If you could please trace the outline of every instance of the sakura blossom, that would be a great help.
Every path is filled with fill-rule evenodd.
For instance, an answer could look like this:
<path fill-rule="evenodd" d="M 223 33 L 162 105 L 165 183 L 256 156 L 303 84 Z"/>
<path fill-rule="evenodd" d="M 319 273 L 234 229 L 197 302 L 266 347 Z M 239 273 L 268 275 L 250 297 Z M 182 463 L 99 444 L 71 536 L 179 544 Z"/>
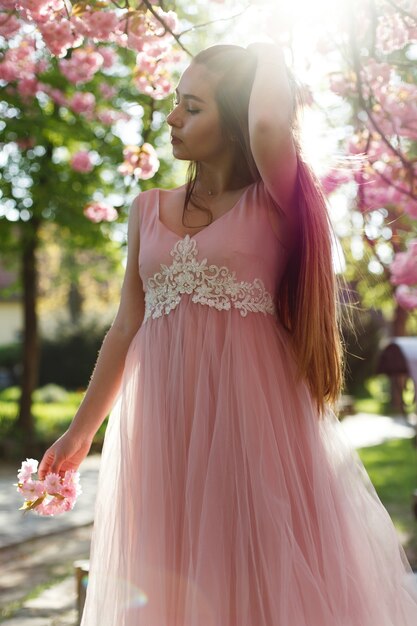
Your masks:
<path fill-rule="evenodd" d="M 9 81 L 16 81 L 24 79 L 32 79 L 37 69 L 37 63 L 35 55 L 35 46 L 34 41 L 30 38 L 24 38 L 16 48 L 11 48 L 7 49 L 0 64 L 0 71 L 3 67 L 3 74 L 2 78 Z"/>
<path fill-rule="evenodd" d="M 119 165 L 119 172 L 125 175 L 131 175 L 139 179 L 148 179 L 154 176 L 159 167 L 159 160 L 155 151 L 152 145 L 148 143 L 144 143 L 141 147 L 133 146 L 126 146 L 123 152 L 124 161 L 120 167 Z"/>
<path fill-rule="evenodd" d="M 62 106 L 66 106 L 64 107 L 70 106 L 69 102 L 64 92 L 56 88 L 52 88 L 50 85 L 39 83 L 39 88 L 51 98 L 57 105 Z"/>
<path fill-rule="evenodd" d="M 59 493 L 66 498 L 71 499 L 71 500 L 75 498 L 77 491 L 77 484 L 73 483 L 68 483 L 60 486 L 60 490 Z"/>
<path fill-rule="evenodd" d="M 19 31 L 21 27 L 21 23 L 14 14 L 10 14 L 12 15 L 6 14 L 0 14 L 0 35 L 6 38 L 9 38 L 15 34 Z"/>
<path fill-rule="evenodd" d="M 71 168 L 75 171 L 82 173 L 87 173 L 91 172 L 94 167 L 89 151 L 84 150 L 80 150 L 72 156 L 70 162 Z"/>
<path fill-rule="evenodd" d="M 39 89 L 39 84 L 37 79 L 35 77 L 31 78 L 24 78 L 18 81 L 17 88 L 18 92 L 22 98 L 26 98 L 35 96 L 35 95 Z"/>
<path fill-rule="evenodd" d="M 396 50 L 403 48 L 411 40 L 409 30 L 406 19 L 398 13 L 394 13 L 387 15 L 379 16 L 376 35 L 376 39 L 379 53 L 388 54 Z"/>
<path fill-rule="evenodd" d="M 104 98 L 109 99 L 113 98 L 116 94 L 117 92 L 116 88 L 103 82 L 99 85 L 99 89 L 101 94 Z"/>
<path fill-rule="evenodd" d="M 1 10 L 10 11 L 14 10 L 16 7 L 16 0 L 0 0 L 0 8 Z"/>
<path fill-rule="evenodd" d="M 164 99 L 174 90 L 169 75 L 163 70 L 157 70 L 156 67 L 154 73 L 145 72 L 138 68 L 134 77 L 134 82 L 138 90 L 142 93 L 150 96 L 156 100 Z"/>
<path fill-rule="evenodd" d="M 115 208 L 110 205 L 103 202 L 90 202 L 84 209 L 84 214 L 91 222 L 98 223 L 104 221 L 108 222 L 113 221 L 118 218 L 118 213 Z"/>
<path fill-rule="evenodd" d="M 32 477 L 37 472 L 39 463 L 34 459 L 27 459 L 22 463 L 18 473 L 18 483 L 15 484 L 19 493 L 24 497 L 25 501 L 23 505 L 20 509 L 24 512 L 31 511 L 39 515 L 46 516 L 51 516 L 63 513 L 72 509 L 78 497 L 82 492 L 79 472 L 71 470 L 66 471 L 64 477 L 52 472 L 48 473 L 43 481 Z"/>
<path fill-rule="evenodd" d="M 73 96 L 69 102 L 69 106 L 75 113 L 82 114 L 88 117 L 92 115 L 95 109 L 96 101 L 94 94 L 89 92 L 76 92 Z"/>
<path fill-rule="evenodd" d="M 114 11 L 109 10 L 103 11 L 93 11 L 87 10 L 73 20 L 74 25 L 79 33 L 96 41 L 103 41 L 112 40 L 114 33 L 120 30 L 119 23 L 119 19 Z"/>
<path fill-rule="evenodd" d="M 391 280 L 394 285 L 406 285 L 411 286 L 417 284 L 417 239 L 416 239 L 409 242 L 408 248 L 406 252 L 400 252 L 396 254 L 392 263 L 391 264 Z"/>
<path fill-rule="evenodd" d="M 332 170 L 325 175 L 321 180 L 321 184 L 325 193 L 330 194 L 342 185 L 352 180 L 352 172 L 341 170 Z"/>
<path fill-rule="evenodd" d="M 27 499 L 31 500 L 35 500 L 45 494 L 45 488 L 43 484 L 36 480 L 28 479 L 24 480 L 22 484 L 18 486 L 18 491 Z"/>
<path fill-rule="evenodd" d="M 102 124 L 107 125 L 111 125 L 120 120 L 128 121 L 131 117 L 129 114 L 121 111 L 117 111 L 113 109 L 102 109 L 96 112 L 96 117 Z"/>
<path fill-rule="evenodd" d="M 410 241 L 407 232 L 413 233 L 413 225 L 409 226 L 409 218 L 417 219 L 416 183 L 417 167 L 415 162 L 413 144 L 417 139 L 417 88 L 413 75 L 408 74 L 407 51 L 404 56 L 395 53 L 410 46 L 410 52 L 417 41 L 417 26 L 413 14 L 412 3 L 391 3 L 383 12 L 379 3 L 372 4 L 378 12 L 370 16 L 365 3 L 357 2 L 355 8 L 355 21 L 357 25 L 354 43 L 357 62 L 330 74 L 329 85 L 333 92 L 349 100 L 357 110 L 357 123 L 354 133 L 344 146 L 348 158 L 354 157 L 360 167 L 353 168 L 352 179 L 356 184 L 357 190 L 355 208 L 365 214 L 382 208 L 386 217 L 379 231 L 384 244 L 392 237 L 391 245 L 394 258 L 390 266 L 392 284 L 397 286 L 395 294 L 398 303 L 408 310 L 417 308 L 416 292 L 417 286 L 417 255 L 415 249 L 415 240 Z M 329 194 L 340 185 L 331 171 L 321 180 L 325 189 Z M 403 236 L 406 250 L 394 254 L 394 236 L 396 241 Z M 322 39 L 318 46 L 323 55 L 333 50 Z M 376 239 L 371 238 L 371 245 L 375 245 Z"/>
<path fill-rule="evenodd" d="M 54 473 L 50 473 L 45 477 L 44 481 L 44 487 L 49 494 L 61 493 L 61 482 L 59 474 Z"/>
<path fill-rule="evenodd" d="M 60 72 L 73 84 L 78 85 L 86 83 L 92 80 L 92 79 L 102 66 L 104 62 L 103 56 L 91 47 L 80 49 L 74 51 L 70 59 L 63 59 L 59 61 Z"/>
<path fill-rule="evenodd" d="M 417 309 L 417 287 L 411 288 L 405 285 L 400 285 L 395 292 L 395 296 L 397 301 L 401 307 L 407 310 L 412 310 Z"/>
<path fill-rule="evenodd" d="M 103 63 L 102 67 L 106 69 L 113 67 L 117 62 L 119 57 L 115 51 L 111 47 L 107 46 L 100 46 L 96 51 L 101 55 L 103 59 Z"/>
<path fill-rule="evenodd" d="M 19 481 L 23 481 L 31 478 L 32 474 L 37 472 L 39 463 L 36 459 L 28 458 L 22 462 L 21 467 L 18 472 L 18 477 Z"/>
<path fill-rule="evenodd" d="M 179 26 L 179 21 L 177 16 L 175 12 L 171 10 L 166 12 L 159 6 L 155 6 L 155 13 L 162 19 L 164 23 L 172 32 L 177 33 Z M 166 33 L 166 29 L 164 25 L 152 15 L 151 19 L 154 32 L 157 36 L 161 36 Z"/>
<path fill-rule="evenodd" d="M 75 485 L 75 486 L 79 485 L 80 481 L 80 476 L 79 472 L 71 471 L 67 471 L 64 476 L 63 479 L 63 486 L 71 486 Z"/>
<path fill-rule="evenodd" d="M 76 34 L 67 20 L 63 19 L 60 21 L 49 21 L 39 26 L 39 29 L 47 46 L 51 52 L 53 54 L 58 57 L 63 57 L 69 48 L 74 48 L 81 45 L 83 39 L 81 35 Z"/>
<path fill-rule="evenodd" d="M 63 17 L 65 14 L 65 4 L 64 0 L 19 0 L 15 3 L 21 15 L 27 20 L 35 22 L 39 25 L 42 24 L 51 19 L 52 16 L 59 17 Z"/>

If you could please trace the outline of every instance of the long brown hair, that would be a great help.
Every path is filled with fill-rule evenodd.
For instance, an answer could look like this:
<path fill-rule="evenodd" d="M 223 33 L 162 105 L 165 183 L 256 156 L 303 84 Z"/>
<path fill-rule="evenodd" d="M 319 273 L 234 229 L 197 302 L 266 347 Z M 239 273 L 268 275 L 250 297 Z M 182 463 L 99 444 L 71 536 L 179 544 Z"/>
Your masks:
<path fill-rule="evenodd" d="M 293 111 L 291 125 L 298 161 L 296 204 L 297 217 L 296 222 L 297 237 L 283 276 L 275 294 L 279 319 L 290 334 L 298 366 L 299 377 L 306 380 L 321 417 L 326 403 L 335 404 L 339 396 L 343 381 L 343 365 L 339 310 L 337 304 L 337 288 L 332 256 L 332 228 L 327 209 L 325 197 L 318 179 L 303 157 L 299 137 L 299 119 L 297 115 L 303 104 L 303 94 L 289 69 L 288 78 L 293 92 Z M 248 113 L 250 95 L 255 75 L 257 61 L 254 54 L 237 45 L 214 45 L 200 52 L 194 57 L 192 62 L 204 65 L 213 76 L 215 99 L 219 108 L 220 122 L 226 136 L 234 135 L 235 157 L 234 172 L 250 184 L 261 178 L 250 148 Z M 199 162 L 191 161 L 188 167 L 186 192 L 183 215 L 192 196 L 199 170 Z M 208 208 L 200 207 L 211 214 Z"/>

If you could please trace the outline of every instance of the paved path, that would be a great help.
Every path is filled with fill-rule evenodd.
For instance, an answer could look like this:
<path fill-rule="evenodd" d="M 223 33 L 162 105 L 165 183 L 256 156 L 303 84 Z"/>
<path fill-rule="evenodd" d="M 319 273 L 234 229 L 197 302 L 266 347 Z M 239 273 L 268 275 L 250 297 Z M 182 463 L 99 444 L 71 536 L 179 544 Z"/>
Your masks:
<path fill-rule="evenodd" d="M 26 586 L 31 585 L 35 582 L 34 574 L 56 579 L 57 575 L 67 576 L 59 583 L 45 590 L 35 598 L 25 601 L 22 607 L 13 616 L 2 621 L 0 612 L 0 622 L 6 626 L 75 626 L 77 620 L 75 579 L 71 569 L 71 563 L 78 558 L 87 558 L 92 527 L 97 479 L 101 455 L 92 455 L 87 457 L 80 467 L 81 483 L 83 492 L 72 511 L 56 518 L 43 518 L 30 513 L 24 515 L 18 509 L 22 502 L 22 497 L 15 490 L 13 483 L 17 482 L 17 469 L 0 465 L 0 605 L 2 609 L 19 599 L 19 592 L 25 592 L 24 573 L 27 577 Z M 378 444 L 389 439 L 414 437 L 416 432 L 414 423 L 409 423 L 403 418 L 364 414 L 345 417 L 341 423 L 353 446 L 357 448 Z"/>
<path fill-rule="evenodd" d="M 78 622 L 78 613 L 76 607 L 76 597 L 74 577 L 67 577 L 63 581 L 44 591 L 38 597 L 26 601 L 23 608 L 16 613 L 14 617 L 1 622 L 4 626 L 75 626 Z"/>
<path fill-rule="evenodd" d="M 392 439 L 411 438 L 416 435 L 416 431 L 415 418 L 410 418 L 408 422 L 403 416 L 393 417 L 363 413 L 359 413 L 355 415 L 345 417 L 341 422 L 346 434 L 355 448 L 359 448 L 381 444 L 385 441 Z"/>

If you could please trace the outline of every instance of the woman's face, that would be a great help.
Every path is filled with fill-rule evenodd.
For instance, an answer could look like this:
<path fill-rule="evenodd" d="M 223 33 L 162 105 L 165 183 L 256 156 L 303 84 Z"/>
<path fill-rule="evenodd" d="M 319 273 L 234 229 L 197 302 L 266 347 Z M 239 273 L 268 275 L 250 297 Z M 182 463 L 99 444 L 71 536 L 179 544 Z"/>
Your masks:
<path fill-rule="evenodd" d="M 210 74 L 203 65 L 196 63 L 191 63 L 182 75 L 177 87 L 175 99 L 175 107 L 167 117 L 167 122 L 171 127 L 171 136 L 181 140 L 172 144 L 174 158 L 204 162 L 215 161 L 219 154 L 224 152 L 227 145 L 220 124 L 218 107 L 214 97 L 213 88 L 210 79 Z"/>

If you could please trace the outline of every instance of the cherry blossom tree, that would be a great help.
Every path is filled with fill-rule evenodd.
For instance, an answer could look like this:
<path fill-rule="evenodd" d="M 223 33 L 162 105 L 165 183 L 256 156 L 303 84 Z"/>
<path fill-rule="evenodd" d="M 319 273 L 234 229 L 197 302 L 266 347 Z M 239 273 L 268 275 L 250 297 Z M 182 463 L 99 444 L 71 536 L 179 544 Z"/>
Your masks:
<path fill-rule="evenodd" d="M 153 146 L 158 133 L 157 113 L 166 111 L 166 98 L 173 92 L 172 69 L 192 54 L 183 44 L 186 28 L 181 28 L 181 15 L 173 2 L 154 0 L 124 0 L 123 5 L 114 0 L 0 0 L 0 84 L 2 91 L 0 129 L 3 155 L 0 161 L 2 204 L 0 226 L 2 241 L 20 251 L 25 314 L 24 369 L 19 423 L 26 434 L 34 430 L 30 412 L 31 394 L 36 383 L 37 339 L 36 295 L 36 255 L 43 223 L 50 220 L 59 225 L 63 240 L 76 242 L 77 246 L 102 246 L 120 216 L 124 215 L 130 191 L 137 182 L 156 181 L 164 168 Z M 329 195 L 343 188 L 355 189 L 351 210 L 352 222 L 371 253 L 374 266 L 389 281 L 398 303 L 393 322 L 393 334 L 404 334 L 407 311 L 417 309 L 417 285 L 415 232 L 417 215 L 416 155 L 417 117 L 416 67 L 417 33 L 416 11 L 413 0 L 352 0 L 336 11 L 337 35 L 317 31 L 317 49 L 325 56 L 338 55 L 338 68 L 330 74 L 330 89 L 351 106 L 351 135 L 340 144 L 345 154 L 345 167 L 329 172 L 322 180 Z M 140 123 L 140 141 L 123 141 L 121 126 Z M 277 36 L 291 52 L 291 35 L 289 25 L 282 21 Z M 271 28 L 275 36 L 278 24 L 271 21 Z"/>
<path fill-rule="evenodd" d="M 329 87 L 350 110 L 350 130 L 340 141 L 341 163 L 325 175 L 322 181 L 329 195 L 335 193 L 350 198 L 350 229 L 344 223 L 341 240 L 347 263 L 346 275 L 358 291 L 363 306 L 384 311 L 391 321 L 390 335 L 402 336 L 416 329 L 417 291 L 417 256 L 416 239 L 417 217 L 417 54 L 417 8 L 415 2 L 407 0 L 354 0 L 345 4 L 336 19 L 336 38 L 334 32 L 318 35 L 316 45 L 320 54 L 337 60 L 329 76 Z M 391 377 L 392 407 L 402 412 L 403 377 Z M 368 263 L 367 270 L 363 271 L 365 259 Z"/>
<path fill-rule="evenodd" d="M 153 116 L 159 109 L 166 112 L 166 99 L 173 89 L 171 75 L 173 66 L 190 55 L 179 39 L 179 19 L 173 10 L 165 10 L 155 2 L 126 2 L 121 10 L 117 3 L 104 3 L 99 1 L 70 3 L 66 0 L 0 0 L 0 86 L 2 90 L 0 136 L 2 150 L 0 191 L 1 195 L 0 230 L 4 254 L 6 249 L 20 257 L 24 315 L 23 368 L 19 418 L 16 426 L 28 451 L 34 444 L 34 424 L 31 412 L 31 397 L 37 382 L 38 345 L 37 288 L 39 270 L 37 263 L 43 225 L 51 221 L 58 226 L 63 245 L 74 248 L 105 247 L 114 222 L 125 214 L 135 184 L 158 175 L 160 163 L 153 145 L 158 129 Z M 123 142 L 122 124 L 136 123 L 142 139 L 133 146 Z"/>
<path fill-rule="evenodd" d="M 341 143 L 346 157 L 344 168 L 329 172 L 322 180 L 329 194 L 345 185 L 356 186 L 352 206 L 353 220 L 371 254 L 371 262 L 380 277 L 385 277 L 398 303 L 393 318 L 392 335 L 406 334 L 407 311 L 417 310 L 417 249 L 415 243 L 417 223 L 417 87 L 417 11 L 415 3 L 407 0 L 366 0 L 347 4 L 339 25 L 341 35 L 337 41 L 323 38 L 318 42 L 318 48 L 326 54 L 337 49 L 340 54 L 340 70 L 330 74 L 330 89 L 351 104 L 352 135 Z"/>

